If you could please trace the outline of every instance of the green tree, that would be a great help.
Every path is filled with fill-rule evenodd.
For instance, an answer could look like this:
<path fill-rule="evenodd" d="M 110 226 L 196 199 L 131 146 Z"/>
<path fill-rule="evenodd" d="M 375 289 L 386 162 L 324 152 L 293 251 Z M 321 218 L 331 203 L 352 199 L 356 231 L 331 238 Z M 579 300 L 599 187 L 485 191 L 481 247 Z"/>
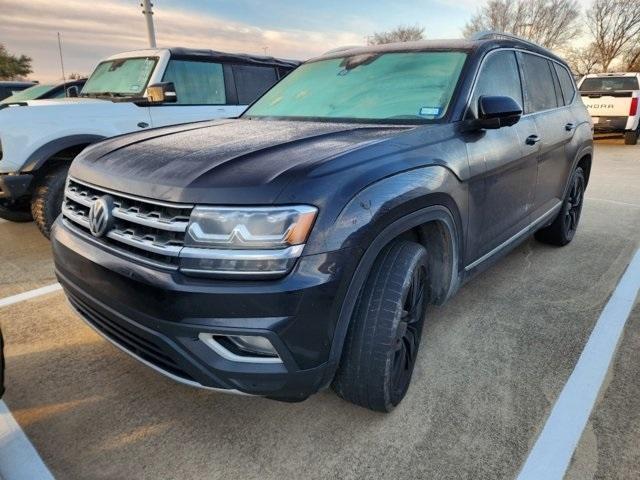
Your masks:
<path fill-rule="evenodd" d="M 32 60 L 30 57 L 24 55 L 16 56 L 9 53 L 4 45 L 0 44 L 0 80 L 9 80 L 14 79 L 17 77 L 23 77 L 33 72 L 31 64 Z"/>

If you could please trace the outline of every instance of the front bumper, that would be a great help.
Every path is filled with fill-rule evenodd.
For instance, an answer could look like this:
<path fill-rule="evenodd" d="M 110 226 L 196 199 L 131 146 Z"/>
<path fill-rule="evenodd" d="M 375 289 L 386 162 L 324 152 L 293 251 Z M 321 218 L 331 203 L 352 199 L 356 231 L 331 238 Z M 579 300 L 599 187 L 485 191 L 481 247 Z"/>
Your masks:
<path fill-rule="evenodd" d="M 33 181 L 33 175 L 29 174 L 0 174 L 0 200 L 4 200 L 6 202 L 11 202 L 19 199 L 27 195 L 30 191 L 31 185 Z"/>
<path fill-rule="evenodd" d="M 72 305 L 88 323 L 114 343 L 148 365 L 174 379 L 190 385 L 266 396 L 286 400 L 301 400 L 325 386 L 331 378 L 336 366 L 329 356 L 339 311 L 359 255 L 350 250 L 301 257 L 292 273 L 280 280 L 246 281 L 228 281 L 191 278 L 176 272 L 160 271 L 134 262 L 83 238 L 58 219 L 52 234 L 56 273 Z M 198 338 L 200 333 L 223 335 L 257 334 L 269 338 L 283 362 L 274 364 L 231 361 L 221 356 Z"/>

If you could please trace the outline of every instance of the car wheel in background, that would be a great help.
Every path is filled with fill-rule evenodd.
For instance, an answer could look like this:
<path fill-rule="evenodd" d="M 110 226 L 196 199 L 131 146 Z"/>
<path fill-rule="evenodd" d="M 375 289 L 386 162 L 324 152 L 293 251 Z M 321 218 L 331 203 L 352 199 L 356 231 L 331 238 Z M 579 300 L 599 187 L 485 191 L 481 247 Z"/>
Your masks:
<path fill-rule="evenodd" d="M 579 167 L 573 172 L 565 199 L 558 215 L 552 224 L 536 232 L 535 236 L 537 240 L 546 243 L 559 246 L 563 246 L 569 243 L 573 238 L 577 229 L 580 218 L 584 198 L 585 186 L 585 178 L 583 169 Z"/>
<path fill-rule="evenodd" d="M 0 205 L 0 218 L 13 222 L 29 222 L 33 220 L 33 219 L 28 203 L 23 207 L 8 207 Z"/>
<path fill-rule="evenodd" d="M 639 129 L 635 131 L 626 131 L 624 135 L 625 143 L 627 145 L 636 145 L 638 140 L 640 130 L 640 126 Z"/>
<path fill-rule="evenodd" d="M 378 257 L 363 288 L 351 321 L 340 365 L 332 386 L 340 397 L 353 403 L 376 411 L 389 412 L 404 398 L 411 380 L 424 322 L 428 281 L 427 252 L 423 246 L 414 242 L 403 240 L 388 245 Z"/>
<path fill-rule="evenodd" d="M 36 224 L 45 237 L 49 238 L 51 229 L 54 222 L 60 213 L 64 194 L 64 189 L 69 166 L 67 163 L 56 167 L 52 169 L 41 178 L 36 184 L 31 202 L 31 213 Z"/>

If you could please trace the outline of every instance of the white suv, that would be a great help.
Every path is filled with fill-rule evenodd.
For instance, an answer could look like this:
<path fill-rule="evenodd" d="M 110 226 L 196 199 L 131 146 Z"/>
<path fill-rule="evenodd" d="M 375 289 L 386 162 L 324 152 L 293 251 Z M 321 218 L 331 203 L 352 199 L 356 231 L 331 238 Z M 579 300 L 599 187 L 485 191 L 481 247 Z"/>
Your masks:
<path fill-rule="evenodd" d="M 65 180 L 70 161 L 87 146 L 108 137 L 163 126 L 212 119 L 239 116 L 246 107 L 297 66 L 300 62 L 257 56 L 231 54 L 207 50 L 172 48 L 133 51 L 112 56 L 99 63 L 78 97 L 53 100 L 33 100 L 0 106 L 0 217 L 15 221 L 27 221 L 33 218 L 43 233 L 48 237 L 51 225 L 60 212 Z"/>
<path fill-rule="evenodd" d="M 625 144 L 636 145 L 640 131 L 640 108 L 638 104 L 640 96 L 640 73 L 612 73 L 590 74 L 582 78 L 578 85 L 583 101 L 591 115 L 596 133 L 605 133 L 616 132 L 623 133 L 625 138 Z"/>

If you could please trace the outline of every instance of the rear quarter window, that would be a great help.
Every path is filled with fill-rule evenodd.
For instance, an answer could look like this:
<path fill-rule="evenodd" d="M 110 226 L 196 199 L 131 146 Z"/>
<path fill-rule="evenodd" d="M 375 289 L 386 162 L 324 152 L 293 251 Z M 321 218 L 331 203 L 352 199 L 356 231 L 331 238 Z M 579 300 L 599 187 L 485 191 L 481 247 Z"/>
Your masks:
<path fill-rule="evenodd" d="M 565 105 L 567 105 L 571 103 L 575 95 L 575 88 L 573 80 L 567 69 L 558 64 L 553 63 L 555 69 L 558 77 Z"/>
<path fill-rule="evenodd" d="M 237 91 L 239 104 L 244 105 L 250 104 L 268 90 L 278 79 L 275 67 L 266 67 L 246 65 L 233 65 L 232 67 Z"/>

